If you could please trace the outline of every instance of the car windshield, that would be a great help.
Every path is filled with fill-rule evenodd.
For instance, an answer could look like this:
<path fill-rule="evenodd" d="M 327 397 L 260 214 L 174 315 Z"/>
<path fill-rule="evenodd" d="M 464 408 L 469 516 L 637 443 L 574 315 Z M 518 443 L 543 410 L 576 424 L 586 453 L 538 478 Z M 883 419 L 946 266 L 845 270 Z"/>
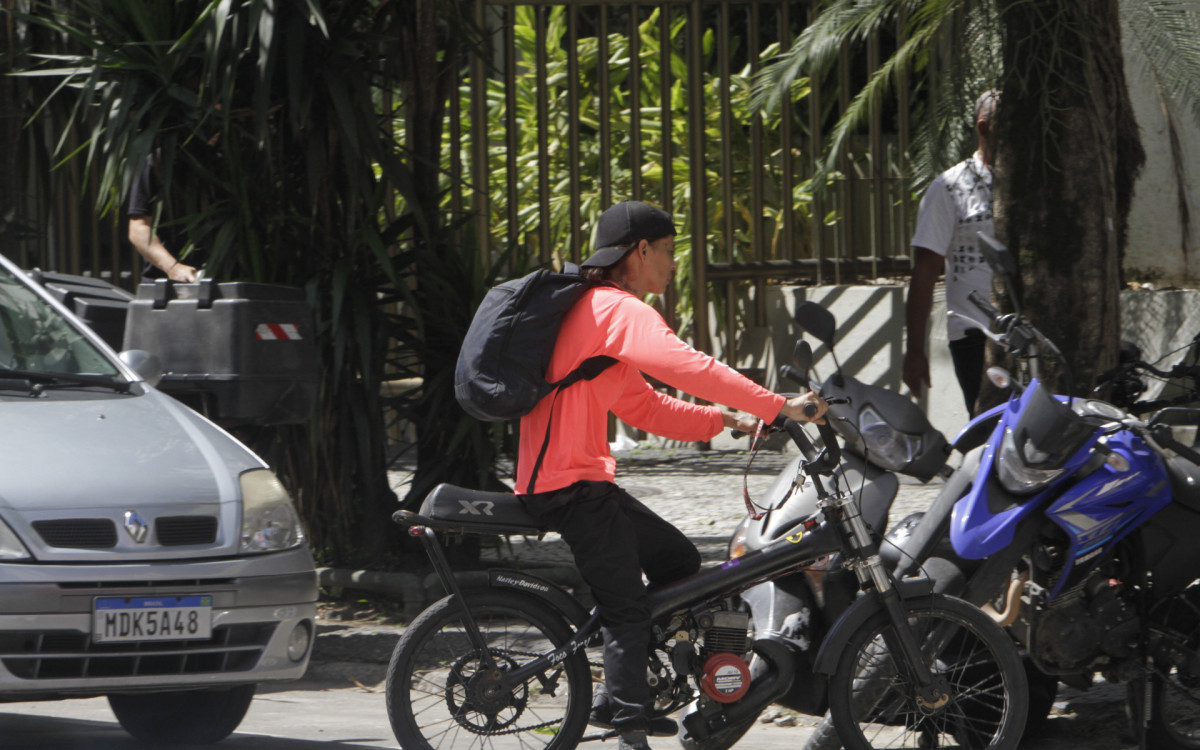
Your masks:
<path fill-rule="evenodd" d="M 0 264 L 0 369 L 75 375 L 119 376 L 119 369 L 95 346 L 57 311 L 17 278 L 4 266 Z"/>

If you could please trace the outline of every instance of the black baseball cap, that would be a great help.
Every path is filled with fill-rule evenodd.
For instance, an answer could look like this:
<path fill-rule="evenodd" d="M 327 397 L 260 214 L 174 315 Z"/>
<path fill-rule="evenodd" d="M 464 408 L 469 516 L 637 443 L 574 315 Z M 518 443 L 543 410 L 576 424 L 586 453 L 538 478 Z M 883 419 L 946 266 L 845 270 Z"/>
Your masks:
<path fill-rule="evenodd" d="M 623 201 L 608 208 L 599 216 L 595 236 L 596 249 L 590 257 L 582 263 L 582 267 L 607 268 L 619 263 L 641 240 L 653 241 L 677 233 L 671 216 L 663 210 L 645 203 L 636 201 Z"/>

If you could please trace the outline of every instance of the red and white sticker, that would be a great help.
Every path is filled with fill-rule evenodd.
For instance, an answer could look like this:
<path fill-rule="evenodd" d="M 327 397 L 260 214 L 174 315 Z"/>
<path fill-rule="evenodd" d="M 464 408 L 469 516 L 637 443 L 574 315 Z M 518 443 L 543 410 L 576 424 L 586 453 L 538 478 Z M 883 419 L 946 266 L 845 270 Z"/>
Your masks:
<path fill-rule="evenodd" d="M 296 324 L 270 324 L 264 323 L 258 325 L 255 330 L 255 339 L 267 341 L 271 340 L 299 340 L 302 338 Z"/>

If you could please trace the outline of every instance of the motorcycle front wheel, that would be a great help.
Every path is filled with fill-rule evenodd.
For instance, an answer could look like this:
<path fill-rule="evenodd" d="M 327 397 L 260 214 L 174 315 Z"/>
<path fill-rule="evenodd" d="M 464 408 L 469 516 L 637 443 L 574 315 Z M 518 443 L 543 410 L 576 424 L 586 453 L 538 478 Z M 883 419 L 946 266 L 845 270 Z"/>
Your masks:
<path fill-rule="evenodd" d="M 566 643 L 572 634 L 562 618 L 535 600 L 508 591 L 472 592 L 468 605 L 496 669 L 486 669 L 482 650 L 473 645 L 465 629 L 460 600 L 451 595 L 430 606 L 406 630 L 391 658 L 386 679 L 387 712 L 397 741 L 406 750 L 428 750 L 451 747 L 458 749 L 494 747 L 498 743 L 514 742 L 518 747 L 545 750 L 565 750 L 576 746 L 586 727 L 591 701 L 591 675 L 582 649 L 508 690 L 503 686 L 503 675 Z"/>
<path fill-rule="evenodd" d="M 908 622 L 930 671 L 948 689 L 945 699 L 932 705 L 919 699 L 911 670 L 889 651 L 885 643 L 893 639 L 893 626 L 884 611 L 877 612 L 850 636 L 829 685 L 830 713 L 840 738 L 847 750 L 871 750 L 875 748 L 960 748 L 1004 750 L 1017 749 L 1027 716 L 1029 696 L 1024 670 L 1014 644 L 997 625 L 977 608 L 954 598 L 932 595 L 904 601 Z"/>

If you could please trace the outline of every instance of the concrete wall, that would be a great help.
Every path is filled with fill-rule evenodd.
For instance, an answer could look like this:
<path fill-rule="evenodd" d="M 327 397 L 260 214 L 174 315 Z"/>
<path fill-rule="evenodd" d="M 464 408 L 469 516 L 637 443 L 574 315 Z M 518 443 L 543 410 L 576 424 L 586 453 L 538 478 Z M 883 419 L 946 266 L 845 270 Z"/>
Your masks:
<path fill-rule="evenodd" d="M 909 394 L 900 381 L 904 344 L 904 304 L 906 285 L 875 286 L 767 287 L 767 325 L 744 327 L 738 345 L 737 368 L 763 374 L 766 387 L 782 391 L 796 390 L 790 383 L 781 382 L 778 373 L 780 366 L 791 361 L 794 345 L 802 332 L 792 319 L 797 303 L 809 299 L 831 310 L 839 324 L 833 350 L 845 371 L 867 382 Z M 1174 291 L 1154 292 L 1126 290 L 1121 296 L 1122 338 L 1140 346 L 1144 361 L 1152 362 L 1171 353 L 1159 366 L 1166 368 L 1180 360 L 1188 344 L 1200 331 L 1200 291 Z M 932 387 L 921 402 L 932 423 L 950 440 L 967 423 L 967 414 L 948 351 L 945 327 L 944 287 L 939 283 L 935 290 L 930 333 L 930 358 Z M 823 381 L 835 368 L 830 351 L 806 334 L 816 356 L 814 371 Z M 1152 383 L 1146 398 L 1156 397 L 1162 384 Z M 718 448 L 734 445 L 724 438 L 713 442 Z M 626 428 L 622 448 L 632 444 Z M 719 350 L 716 357 L 727 359 Z"/>
<path fill-rule="evenodd" d="M 1149 74 L 1136 34 L 1127 25 L 1123 30 L 1127 81 L 1147 160 L 1135 187 L 1135 197 L 1131 208 L 1129 242 L 1124 267 L 1129 280 L 1182 287 L 1200 287 L 1200 132 L 1190 112 L 1178 112 L 1174 122 L 1181 152 L 1181 160 L 1172 158 L 1171 137 L 1162 101 L 1154 81 Z M 1186 229 L 1181 219 L 1179 189 L 1182 185 L 1191 221 Z"/>

